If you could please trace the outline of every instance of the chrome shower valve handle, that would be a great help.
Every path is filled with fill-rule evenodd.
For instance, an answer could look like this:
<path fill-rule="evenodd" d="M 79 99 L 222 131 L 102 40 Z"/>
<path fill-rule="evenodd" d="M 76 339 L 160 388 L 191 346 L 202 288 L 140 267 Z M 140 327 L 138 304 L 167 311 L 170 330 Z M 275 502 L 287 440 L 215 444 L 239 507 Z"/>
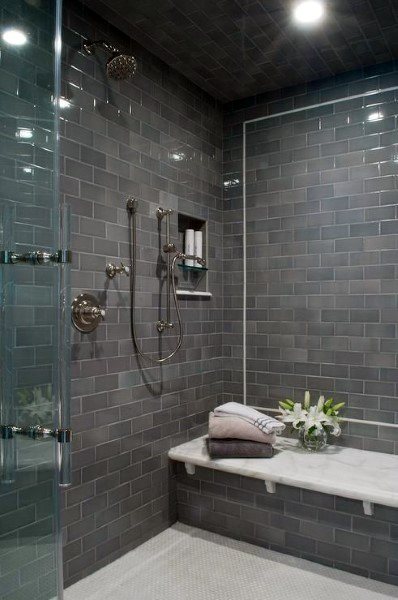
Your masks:
<path fill-rule="evenodd" d="M 106 273 L 109 278 L 112 279 L 117 275 L 115 274 L 124 274 L 127 276 L 131 275 L 130 274 L 130 268 L 126 266 L 121 262 L 119 267 L 115 265 L 117 264 L 111 263 L 109 263 L 106 268 Z"/>
<path fill-rule="evenodd" d="M 174 328 L 174 323 L 170 322 L 167 322 L 163 320 L 159 320 L 156 324 L 156 327 L 159 333 L 161 333 L 168 329 L 170 329 Z"/>
<path fill-rule="evenodd" d="M 90 294 L 81 294 L 76 298 L 75 298 L 72 304 L 72 322 L 76 329 L 83 333 L 89 333 L 95 330 L 105 317 L 105 309 L 98 304 L 98 300 Z"/>

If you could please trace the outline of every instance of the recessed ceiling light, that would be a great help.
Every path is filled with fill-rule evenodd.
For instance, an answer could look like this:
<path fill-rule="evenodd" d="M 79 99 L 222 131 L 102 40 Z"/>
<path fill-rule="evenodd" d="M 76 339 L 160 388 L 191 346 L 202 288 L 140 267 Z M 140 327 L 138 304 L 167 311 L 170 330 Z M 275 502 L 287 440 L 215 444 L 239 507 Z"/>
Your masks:
<path fill-rule="evenodd" d="M 295 21 L 301 24 L 310 24 L 315 23 L 319 21 L 323 18 L 325 12 L 325 8 L 323 2 L 319 0 L 305 0 L 298 3 L 293 10 L 293 14 Z"/>
<path fill-rule="evenodd" d="M 10 45 L 17 46 L 22 46 L 27 43 L 28 39 L 27 35 L 23 31 L 19 29 L 14 28 L 10 28 L 3 31 L 2 36 L 3 41 Z"/>

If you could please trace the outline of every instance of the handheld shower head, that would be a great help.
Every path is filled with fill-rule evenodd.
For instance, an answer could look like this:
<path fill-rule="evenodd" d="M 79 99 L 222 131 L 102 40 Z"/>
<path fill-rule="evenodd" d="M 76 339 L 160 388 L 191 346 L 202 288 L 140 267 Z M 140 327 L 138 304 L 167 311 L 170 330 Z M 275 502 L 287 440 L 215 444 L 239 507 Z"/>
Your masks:
<path fill-rule="evenodd" d="M 84 51 L 91 56 L 94 52 L 94 48 L 98 46 L 102 48 L 111 55 L 106 64 L 106 71 L 109 78 L 116 80 L 124 80 L 134 76 L 137 70 L 137 61 L 132 55 L 124 54 L 115 46 L 110 43 L 103 40 L 89 41 L 83 44 Z"/>

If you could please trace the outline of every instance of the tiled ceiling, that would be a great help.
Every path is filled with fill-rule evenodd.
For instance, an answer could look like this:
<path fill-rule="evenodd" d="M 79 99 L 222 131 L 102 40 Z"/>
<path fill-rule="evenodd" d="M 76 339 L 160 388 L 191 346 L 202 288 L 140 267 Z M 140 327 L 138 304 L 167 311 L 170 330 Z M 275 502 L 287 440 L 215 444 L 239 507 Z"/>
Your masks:
<path fill-rule="evenodd" d="M 320 24 L 304 30 L 293 23 L 291 17 L 292 1 L 285 0 L 101 0 L 115 15 L 119 26 L 121 15 L 128 25 L 126 33 L 195 83 L 223 102 L 337 74 L 346 71 L 398 58 L 398 0 L 325 0 L 327 7 L 327 18 Z M 90 7 L 98 10 L 99 0 L 85 0 Z"/>

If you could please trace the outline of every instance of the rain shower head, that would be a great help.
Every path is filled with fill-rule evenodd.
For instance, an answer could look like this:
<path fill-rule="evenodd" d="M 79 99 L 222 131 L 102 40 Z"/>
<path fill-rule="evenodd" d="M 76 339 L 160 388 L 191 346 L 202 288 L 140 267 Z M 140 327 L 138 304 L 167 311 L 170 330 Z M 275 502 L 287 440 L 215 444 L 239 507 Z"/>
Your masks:
<path fill-rule="evenodd" d="M 106 68 L 108 76 L 112 79 L 119 80 L 124 80 L 129 78 L 133 76 L 136 72 L 137 68 L 137 64 L 136 60 L 133 56 L 124 54 L 116 53 L 108 59 Z"/>
<path fill-rule="evenodd" d="M 118 80 L 125 80 L 135 75 L 137 68 L 137 61 L 132 55 L 124 54 L 116 47 L 108 42 L 101 40 L 92 42 L 88 40 L 83 46 L 86 53 L 90 55 L 94 54 L 94 49 L 98 46 L 103 48 L 107 52 L 111 54 L 111 55 L 106 64 L 106 70 L 107 74 L 111 79 Z"/>

